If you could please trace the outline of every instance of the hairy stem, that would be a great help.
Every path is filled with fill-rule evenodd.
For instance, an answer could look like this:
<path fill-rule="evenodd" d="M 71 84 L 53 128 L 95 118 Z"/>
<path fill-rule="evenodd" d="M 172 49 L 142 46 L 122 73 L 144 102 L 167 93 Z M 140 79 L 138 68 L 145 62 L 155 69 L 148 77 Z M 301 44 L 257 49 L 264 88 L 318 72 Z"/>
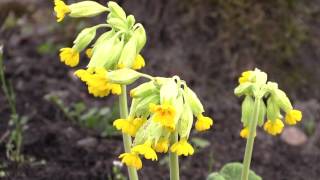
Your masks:
<path fill-rule="evenodd" d="M 120 115 L 120 116 L 122 119 L 126 119 L 128 115 L 127 95 L 126 86 L 126 85 L 121 85 L 121 94 L 119 97 Z M 132 143 L 131 137 L 127 134 L 123 133 L 123 141 L 125 152 L 128 153 L 130 152 L 131 143 Z M 132 167 L 128 167 L 128 171 L 129 177 L 130 180 L 138 180 L 138 177 L 136 169 Z"/>
<path fill-rule="evenodd" d="M 252 156 L 254 141 L 256 133 L 256 128 L 259 116 L 260 100 L 259 98 L 255 98 L 254 107 L 253 112 L 251 116 L 251 122 L 249 125 L 249 137 L 248 135 L 246 146 L 245 153 L 243 161 L 243 165 L 242 174 L 241 180 L 248 180 L 249 175 L 250 167 Z"/>
<path fill-rule="evenodd" d="M 169 155 L 170 163 L 169 161 L 170 165 L 169 163 L 170 171 L 170 180 L 178 180 L 180 179 L 179 174 L 179 162 L 178 155 L 176 153 L 170 152 Z M 170 139 L 171 143 L 169 144 L 173 144 L 178 141 L 178 134 L 179 133 L 175 132 L 171 135 Z"/>

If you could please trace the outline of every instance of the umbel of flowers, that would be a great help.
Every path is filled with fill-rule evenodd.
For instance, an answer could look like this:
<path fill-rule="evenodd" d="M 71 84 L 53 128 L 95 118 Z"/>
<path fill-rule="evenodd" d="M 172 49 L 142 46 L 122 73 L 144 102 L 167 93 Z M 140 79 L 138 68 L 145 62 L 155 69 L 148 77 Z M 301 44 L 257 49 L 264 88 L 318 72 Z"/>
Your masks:
<path fill-rule="evenodd" d="M 117 129 L 135 138 L 130 153 L 124 153 L 119 156 L 126 165 L 134 167 L 139 170 L 142 166 L 140 156 L 153 161 L 158 159 L 157 153 L 166 153 L 169 151 L 175 153 L 179 156 L 181 155 L 188 156 L 194 154 L 194 149 L 188 142 L 189 135 L 193 125 L 194 117 L 196 117 L 195 129 L 198 131 L 203 131 L 207 130 L 212 126 L 213 122 L 211 118 L 203 116 L 204 109 L 200 101 L 196 95 L 186 84 L 186 83 L 177 76 L 170 78 L 162 78 L 158 77 L 135 88 L 130 91 L 130 96 L 133 98 L 128 119 L 118 119 L 114 121 L 114 125 Z M 169 138 L 175 133 L 179 134 L 179 141 L 172 143 Z"/>
<path fill-rule="evenodd" d="M 57 21 L 61 22 L 65 16 L 76 17 L 91 17 L 106 12 L 108 13 L 106 23 L 83 29 L 78 35 L 74 41 L 72 47 L 68 47 L 60 49 L 60 58 L 62 62 L 71 67 L 74 67 L 78 65 L 80 57 L 80 53 L 84 51 L 90 59 L 86 69 L 78 69 L 75 73 L 81 80 L 87 84 L 89 93 L 97 97 L 103 97 L 109 95 L 110 93 L 120 95 L 121 91 L 120 85 L 108 82 L 106 75 L 107 71 L 123 68 L 131 68 L 137 70 L 145 66 L 145 62 L 140 53 L 146 42 L 146 34 L 144 28 L 140 23 L 136 23 L 133 15 L 127 15 L 121 7 L 117 3 L 110 1 L 106 7 L 94 1 L 85 1 L 67 5 L 61 0 L 55 0 L 55 7 L 54 9 L 57 15 Z M 97 30 L 103 28 L 106 30 L 97 38 Z"/>
<path fill-rule="evenodd" d="M 241 77 L 239 79 L 239 84 L 234 93 L 238 96 L 245 96 L 242 105 L 242 114 L 241 121 L 244 127 L 240 132 L 240 136 L 247 139 L 249 132 L 249 125 L 253 119 L 252 116 L 252 109 L 254 106 L 254 100 L 259 97 L 260 103 L 258 118 L 258 125 L 263 127 L 264 130 L 268 133 L 275 136 L 281 133 L 284 127 L 283 121 L 288 125 L 294 125 L 302 119 L 302 112 L 293 108 L 291 103 L 285 92 L 279 89 L 277 83 L 269 81 L 267 83 L 267 74 L 257 69 L 253 71 L 249 71 L 243 72 Z M 281 113 L 284 112 L 285 116 Z"/>

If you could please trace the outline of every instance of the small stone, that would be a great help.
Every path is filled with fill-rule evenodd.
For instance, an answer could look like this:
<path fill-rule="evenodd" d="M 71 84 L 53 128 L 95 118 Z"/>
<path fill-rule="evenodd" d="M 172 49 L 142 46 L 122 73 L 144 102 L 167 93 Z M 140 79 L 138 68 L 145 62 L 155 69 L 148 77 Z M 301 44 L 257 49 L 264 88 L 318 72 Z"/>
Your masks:
<path fill-rule="evenodd" d="M 78 141 L 77 142 L 77 146 L 80 147 L 87 149 L 95 148 L 97 146 L 98 142 L 96 138 L 92 137 L 87 137 Z"/>
<path fill-rule="evenodd" d="M 281 139 L 285 142 L 290 145 L 297 146 L 305 144 L 308 138 L 307 137 L 305 133 L 298 128 L 296 127 L 286 127 L 281 135 Z"/>

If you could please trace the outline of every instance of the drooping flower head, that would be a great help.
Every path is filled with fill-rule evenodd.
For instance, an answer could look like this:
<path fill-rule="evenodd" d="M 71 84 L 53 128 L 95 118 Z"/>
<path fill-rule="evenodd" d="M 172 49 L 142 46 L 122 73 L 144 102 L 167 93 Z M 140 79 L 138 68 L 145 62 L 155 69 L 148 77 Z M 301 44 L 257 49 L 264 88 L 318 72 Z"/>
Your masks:
<path fill-rule="evenodd" d="M 239 79 L 239 84 L 237 88 L 236 86 L 235 93 L 238 96 L 245 96 L 244 100 L 242 103 L 242 115 L 241 120 L 245 128 L 240 132 L 240 136 L 244 138 L 248 137 L 250 130 L 250 124 L 254 118 L 252 117 L 255 104 L 259 105 L 258 119 L 257 123 L 260 127 L 263 126 L 264 130 L 268 133 L 275 136 L 281 133 L 284 127 L 283 121 L 281 120 L 283 116 L 281 112 L 286 112 L 285 121 L 288 125 L 293 125 L 302 120 L 302 112 L 293 108 L 290 101 L 285 92 L 279 89 L 277 83 L 273 82 L 267 81 L 267 74 L 257 69 L 253 71 L 245 71 Z"/>
<path fill-rule="evenodd" d="M 198 131 L 204 131 L 210 129 L 214 121 L 209 117 L 204 116 L 204 109 L 198 97 L 186 84 L 183 80 L 181 80 L 176 76 L 170 78 L 162 78 L 158 77 L 131 90 L 130 95 L 133 98 L 130 109 L 129 117 L 140 117 L 146 120 L 139 124 L 139 128 L 136 130 L 130 122 L 130 120 L 117 120 L 113 123 L 118 129 L 128 134 L 134 134 L 134 139 L 131 151 L 146 159 L 157 160 L 156 152 L 161 153 L 174 153 L 180 156 L 187 156 L 195 154 L 192 146 L 188 141 L 189 136 L 193 125 L 194 117 L 196 117 L 195 129 Z M 176 142 L 171 140 L 175 134 L 178 134 L 178 141 Z M 126 127 L 130 127 L 130 130 L 126 130 Z"/>

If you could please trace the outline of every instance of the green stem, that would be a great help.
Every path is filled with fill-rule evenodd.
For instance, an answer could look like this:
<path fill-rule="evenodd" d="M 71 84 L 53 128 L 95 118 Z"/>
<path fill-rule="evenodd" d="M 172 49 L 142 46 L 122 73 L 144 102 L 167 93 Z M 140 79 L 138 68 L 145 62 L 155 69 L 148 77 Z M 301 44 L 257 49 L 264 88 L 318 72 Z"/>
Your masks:
<path fill-rule="evenodd" d="M 251 161 L 253 149 L 254 141 L 256 133 L 256 129 L 259 116 L 260 100 L 259 98 L 255 98 L 254 107 L 253 112 L 251 116 L 251 122 L 249 125 L 249 137 L 248 135 L 246 146 L 245 153 L 243 161 L 243 165 L 242 174 L 241 180 L 248 180 L 250 168 Z"/>
<path fill-rule="evenodd" d="M 120 115 L 120 116 L 122 119 L 126 119 L 128 115 L 127 95 L 126 87 L 125 85 L 121 85 L 121 92 L 122 92 L 120 96 L 119 97 Z M 125 152 L 128 153 L 130 152 L 131 145 L 132 141 L 130 136 L 127 134 L 123 133 L 123 141 Z M 138 180 L 138 177 L 136 169 L 132 167 L 128 167 L 128 171 L 129 177 L 130 180 Z"/>
<path fill-rule="evenodd" d="M 169 152 L 170 166 L 169 164 L 170 170 L 170 180 L 177 180 L 181 179 L 179 177 L 179 162 L 178 155 L 175 153 Z M 178 140 L 178 133 L 176 132 L 175 131 L 173 135 L 171 135 L 170 139 L 171 143 L 169 144 L 173 144 L 177 142 Z"/>

